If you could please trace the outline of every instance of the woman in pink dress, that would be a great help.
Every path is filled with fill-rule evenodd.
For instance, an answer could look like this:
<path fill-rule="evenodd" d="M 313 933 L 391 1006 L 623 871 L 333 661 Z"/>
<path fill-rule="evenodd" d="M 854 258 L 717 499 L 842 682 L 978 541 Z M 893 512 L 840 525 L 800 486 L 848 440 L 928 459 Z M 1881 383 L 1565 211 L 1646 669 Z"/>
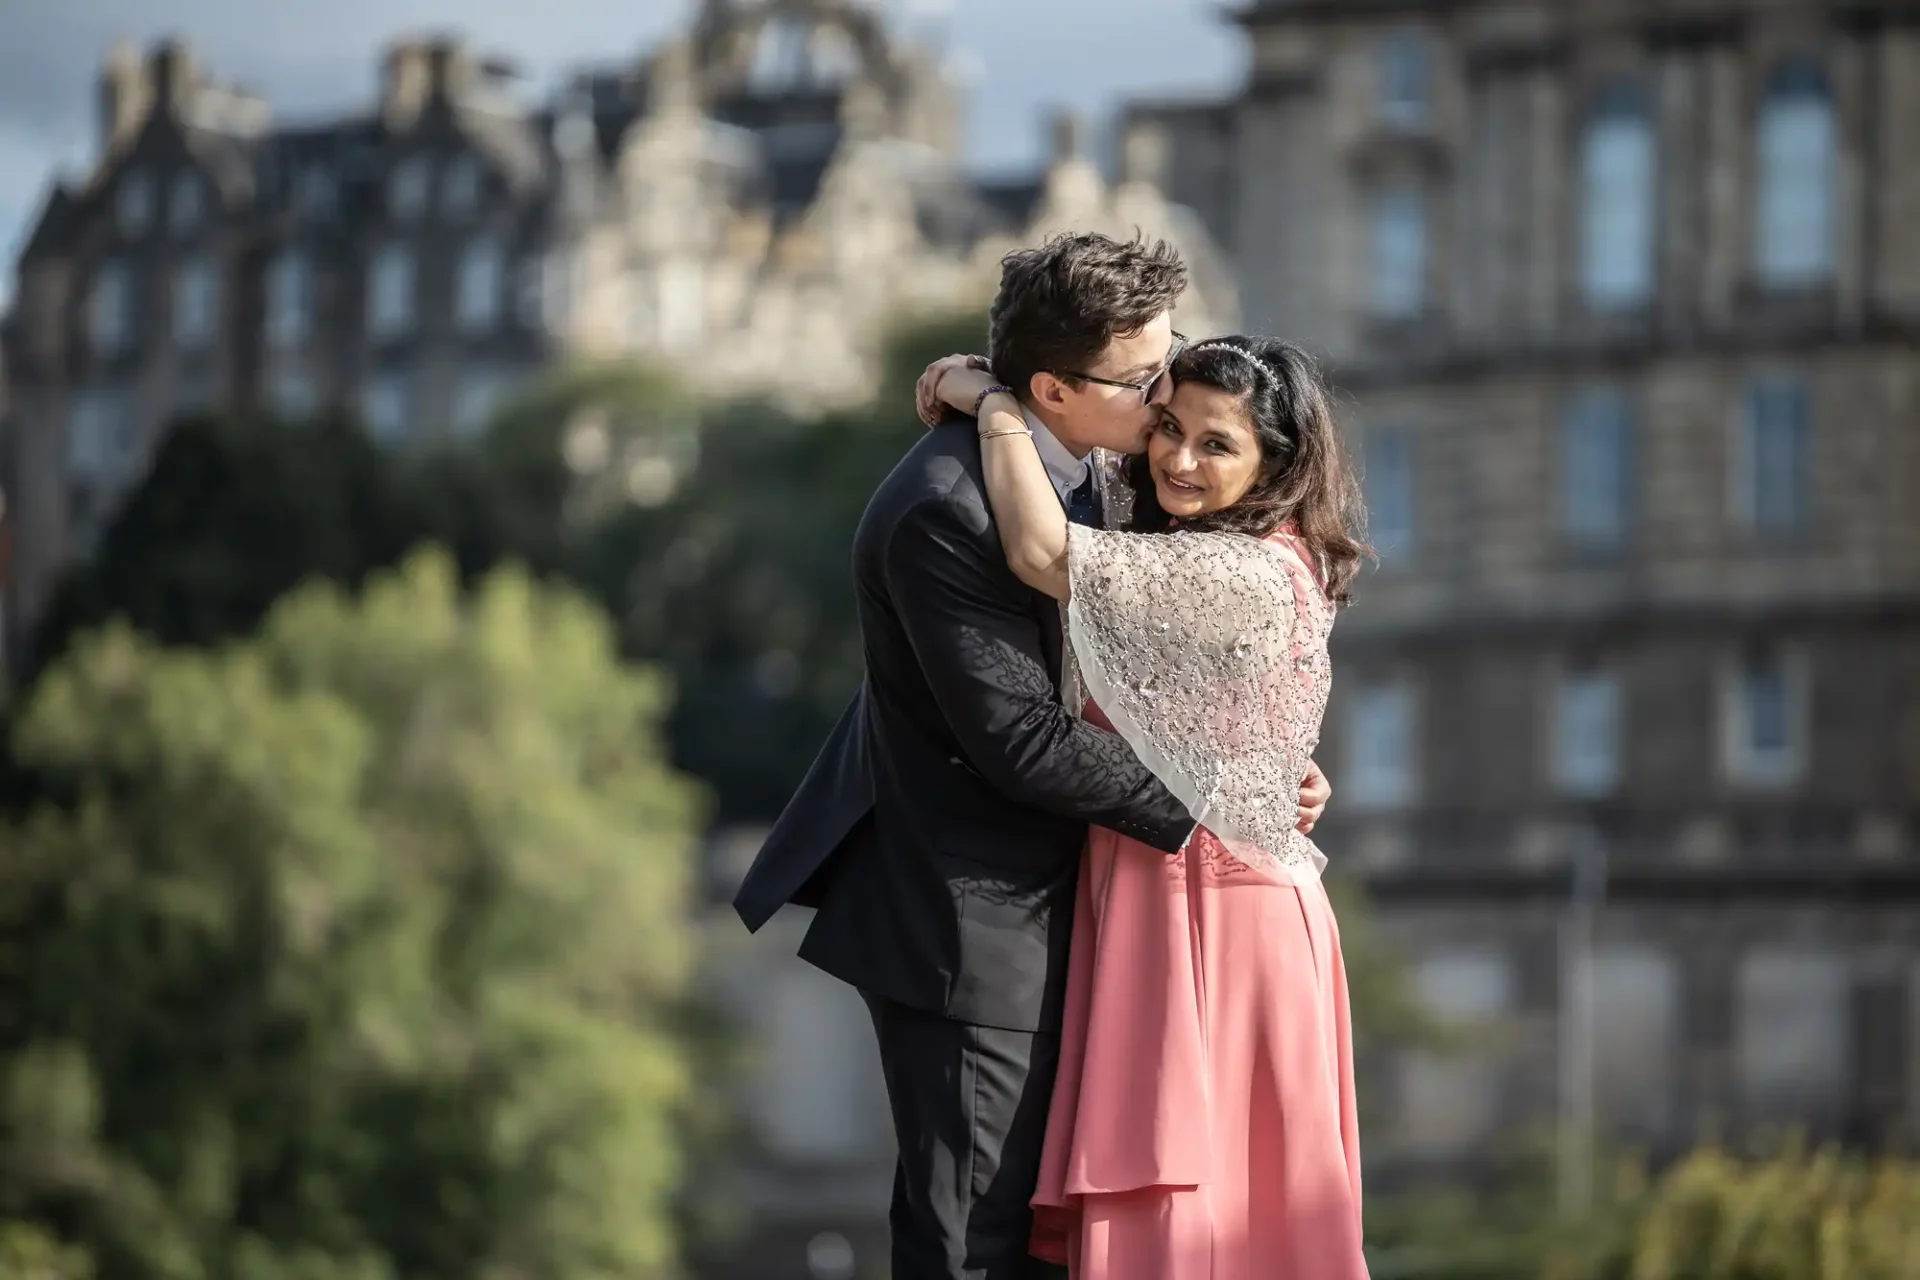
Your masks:
<path fill-rule="evenodd" d="M 1107 829 L 1091 831 L 1078 890 L 1062 1048 L 1035 1205 L 1034 1254 L 1067 1265 L 1074 1280 L 1363 1280 L 1360 1172 L 1347 994 L 1337 926 L 1319 877 L 1326 860 L 1296 826 L 1297 796 L 1315 745 L 1330 683 L 1326 636 L 1364 551 L 1350 531 L 1360 508 L 1319 376 L 1309 356 L 1280 340 L 1234 336 L 1195 344 L 1177 358 L 1174 391 L 1140 458 L 1096 459 L 1106 483 L 1109 531 L 1068 524 L 1017 401 L 963 356 L 930 367 L 921 392 L 978 415 L 986 486 L 1010 565 L 1022 581 L 1061 600 L 1072 653 L 1068 697 L 1123 736 L 1200 823 L 1184 851 L 1172 858 Z"/>

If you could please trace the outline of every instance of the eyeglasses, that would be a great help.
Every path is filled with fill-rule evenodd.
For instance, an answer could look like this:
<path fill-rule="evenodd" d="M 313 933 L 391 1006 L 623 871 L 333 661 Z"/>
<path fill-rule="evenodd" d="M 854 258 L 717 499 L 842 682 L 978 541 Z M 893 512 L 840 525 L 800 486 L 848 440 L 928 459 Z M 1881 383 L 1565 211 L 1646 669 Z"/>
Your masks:
<path fill-rule="evenodd" d="M 1060 371 L 1060 376 L 1073 378 L 1081 381 L 1133 391 L 1140 393 L 1142 405 L 1149 402 L 1162 379 L 1168 376 L 1171 368 L 1188 345 L 1188 339 L 1177 331 L 1172 334 L 1173 342 L 1166 360 L 1162 367 L 1143 382 L 1129 382 L 1100 377 L 1072 371 Z"/>

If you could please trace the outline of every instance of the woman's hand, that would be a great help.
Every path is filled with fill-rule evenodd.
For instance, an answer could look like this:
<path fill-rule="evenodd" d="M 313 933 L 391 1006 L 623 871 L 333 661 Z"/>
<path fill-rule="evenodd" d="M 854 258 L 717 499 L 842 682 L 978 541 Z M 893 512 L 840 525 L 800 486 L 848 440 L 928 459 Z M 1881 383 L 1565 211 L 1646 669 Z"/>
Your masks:
<path fill-rule="evenodd" d="M 916 412 L 927 427 L 935 426 L 945 415 L 946 408 L 970 413 L 981 393 L 994 384 L 986 358 L 975 355 L 952 355 L 929 364 L 916 386 Z"/>

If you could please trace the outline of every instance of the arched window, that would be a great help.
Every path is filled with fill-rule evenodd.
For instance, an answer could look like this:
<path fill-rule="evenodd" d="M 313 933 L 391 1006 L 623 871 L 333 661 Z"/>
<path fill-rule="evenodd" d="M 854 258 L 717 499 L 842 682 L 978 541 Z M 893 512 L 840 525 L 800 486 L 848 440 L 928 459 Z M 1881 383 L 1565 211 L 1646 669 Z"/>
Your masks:
<path fill-rule="evenodd" d="M 1581 277 L 1588 303 L 1601 307 L 1628 307 L 1644 303 L 1651 294 L 1654 267 L 1656 188 L 1656 157 L 1653 127 L 1643 91 L 1636 82 L 1622 80 L 1609 85 L 1595 101 L 1586 122 L 1581 145 L 1582 191 Z"/>
<path fill-rule="evenodd" d="M 1769 285 L 1788 286 L 1820 281 L 1831 273 L 1834 255 L 1835 119 L 1831 92 L 1824 71 L 1812 60 L 1798 59 L 1781 65 L 1769 79 L 1760 107 L 1758 127 L 1758 203 L 1756 254 L 1759 277 Z"/>

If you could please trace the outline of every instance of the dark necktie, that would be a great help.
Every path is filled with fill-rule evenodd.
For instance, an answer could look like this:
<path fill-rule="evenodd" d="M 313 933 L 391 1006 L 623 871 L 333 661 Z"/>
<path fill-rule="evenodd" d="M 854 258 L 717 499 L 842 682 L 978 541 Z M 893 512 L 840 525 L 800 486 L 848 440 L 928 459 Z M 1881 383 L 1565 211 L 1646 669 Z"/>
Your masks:
<path fill-rule="evenodd" d="M 1069 522 L 1093 528 L 1101 527 L 1099 506 L 1095 494 L 1092 470 L 1090 466 L 1085 477 L 1079 486 L 1069 494 L 1066 505 Z"/>

